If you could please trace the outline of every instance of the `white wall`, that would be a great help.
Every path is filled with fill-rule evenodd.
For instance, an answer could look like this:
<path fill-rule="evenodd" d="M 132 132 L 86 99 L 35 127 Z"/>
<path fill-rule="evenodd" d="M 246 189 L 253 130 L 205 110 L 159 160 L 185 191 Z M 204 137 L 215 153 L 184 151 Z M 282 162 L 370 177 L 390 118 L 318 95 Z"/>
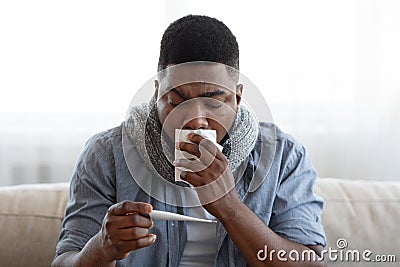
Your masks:
<path fill-rule="evenodd" d="M 400 162 L 399 150 L 400 86 L 400 2 L 394 0 L 382 1 L 316 1 L 191 1 L 84 1 L 17 1 L 0 1 L 0 184 L 66 180 L 70 178 L 74 162 L 85 140 L 95 132 L 118 125 L 124 118 L 129 103 L 137 89 L 155 73 L 162 31 L 174 20 L 190 13 L 214 16 L 226 23 L 238 38 L 241 56 L 241 69 L 260 89 L 270 106 L 276 123 L 302 141 L 308 149 L 320 176 L 355 178 L 400 180 L 396 162 Z"/>

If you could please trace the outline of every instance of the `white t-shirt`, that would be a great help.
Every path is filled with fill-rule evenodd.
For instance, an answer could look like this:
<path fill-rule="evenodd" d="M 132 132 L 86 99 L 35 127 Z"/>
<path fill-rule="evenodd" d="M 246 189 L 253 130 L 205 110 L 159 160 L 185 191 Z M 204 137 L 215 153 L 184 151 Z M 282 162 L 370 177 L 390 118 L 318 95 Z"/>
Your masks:
<path fill-rule="evenodd" d="M 179 267 L 184 267 L 188 266 L 195 267 L 203 267 L 212 266 L 216 255 L 217 246 L 216 233 L 216 223 L 191 222 L 187 222 L 187 242 L 185 247 L 183 253 Z M 215 217 L 210 214 L 202 207 L 196 207 L 194 208 L 187 208 L 188 215 L 199 218 L 210 219 L 215 220 Z"/>

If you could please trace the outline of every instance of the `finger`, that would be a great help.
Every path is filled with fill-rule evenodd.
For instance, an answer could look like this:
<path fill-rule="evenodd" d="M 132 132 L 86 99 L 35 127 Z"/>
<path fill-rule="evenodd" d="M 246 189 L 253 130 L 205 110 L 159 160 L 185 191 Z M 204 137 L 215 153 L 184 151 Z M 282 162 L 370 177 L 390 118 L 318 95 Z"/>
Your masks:
<path fill-rule="evenodd" d="M 127 241 L 131 241 L 139 239 L 145 237 L 149 235 L 149 228 L 137 227 L 132 227 L 128 228 L 122 229 L 119 230 L 117 235 L 120 240 Z"/>
<path fill-rule="evenodd" d="M 157 236 L 153 234 L 150 234 L 146 236 L 133 241 L 131 240 L 128 241 L 120 240 L 115 246 L 120 253 L 128 253 L 132 251 L 152 245 L 156 240 Z"/>
<path fill-rule="evenodd" d="M 194 143 L 199 144 L 202 140 L 207 139 L 202 136 L 198 134 L 194 133 L 190 133 L 189 135 L 188 133 L 188 140 Z"/>
<path fill-rule="evenodd" d="M 199 160 L 192 160 L 182 159 L 178 159 L 173 162 L 173 165 L 177 168 L 184 168 L 184 172 L 186 168 L 187 169 L 190 170 L 193 172 L 199 172 L 207 168 L 208 167 Z"/>
<path fill-rule="evenodd" d="M 186 142 L 177 142 L 176 144 L 176 148 L 182 151 L 184 151 L 188 153 L 197 157 L 198 158 L 200 158 L 201 155 L 198 144 L 194 144 Z"/>
<path fill-rule="evenodd" d="M 207 182 L 203 179 L 197 173 L 191 172 L 182 172 L 180 176 L 181 179 L 186 181 L 195 187 L 201 186 L 207 184 Z"/>
<path fill-rule="evenodd" d="M 137 249 L 149 246 L 153 244 L 156 241 L 157 237 L 155 234 L 151 234 L 147 236 L 136 240 L 134 241 L 133 242 L 136 248 Z M 130 242 L 132 242 L 131 240 Z"/>
<path fill-rule="evenodd" d="M 200 145 L 191 143 L 183 142 L 181 142 L 177 143 L 179 149 L 195 156 L 207 166 L 209 166 L 214 160 L 216 158 L 215 153 L 218 153 L 217 152 L 217 148 L 215 147 L 210 149 L 212 152 L 206 149 L 202 146 L 203 142 L 203 140 Z"/>
<path fill-rule="evenodd" d="M 219 159 L 221 155 L 223 155 L 221 151 L 220 151 L 215 143 L 208 139 L 198 134 L 192 133 L 188 135 L 188 140 L 194 143 L 199 145 L 200 149 L 199 148 L 200 153 L 204 153 L 203 152 L 201 149 L 201 147 L 205 148 L 206 151 L 210 154 L 215 157 L 219 154 Z"/>
<path fill-rule="evenodd" d="M 148 217 L 145 217 L 139 214 L 131 214 L 124 216 L 125 218 L 125 222 L 122 228 L 137 227 L 141 227 L 150 229 L 153 225 L 153 224 L 152 220 Z"/>
<path fill-rule="evenodd" d="M 103 223 L 103 227 L 109 232 L 115 233 L 119 231 L 120 229 L 124 229 L 133 227 L 152 228 L 153 224 L 152 220 L 149 218 L 144 217 L 138 214 L 133 214 L 125 216 L 108 215 L 106 216 Z"/>
<path fill-rule="evenodd" d="M 152 210 L 152 205 L 147 203 L 139 202 L 135 202 L 126 200 L 115 204 L 111 206 L 108 210 L 108 214 L 120 216 L 121 215 L 125 215 L 129 213 L 136 213 L 149 214 Z"/>

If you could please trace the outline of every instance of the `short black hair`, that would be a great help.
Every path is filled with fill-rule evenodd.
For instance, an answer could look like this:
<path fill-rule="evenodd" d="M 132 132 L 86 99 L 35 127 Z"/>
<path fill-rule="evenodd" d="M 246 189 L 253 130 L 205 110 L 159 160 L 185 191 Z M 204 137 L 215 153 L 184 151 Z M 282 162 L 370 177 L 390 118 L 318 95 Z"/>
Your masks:
<path fill-rule="evenodd" d="M 227 26 L 223 22 L 211 17 L 200 15 L 188 15 L 171 23 L 164 33 L 161 42 L 158 66 L 158 71 L 162 71 L 169 65 L 197 61 L 205 61 L 221 63 L 229 66 L 239 71 L 239 50 L 236 38 Z"/>

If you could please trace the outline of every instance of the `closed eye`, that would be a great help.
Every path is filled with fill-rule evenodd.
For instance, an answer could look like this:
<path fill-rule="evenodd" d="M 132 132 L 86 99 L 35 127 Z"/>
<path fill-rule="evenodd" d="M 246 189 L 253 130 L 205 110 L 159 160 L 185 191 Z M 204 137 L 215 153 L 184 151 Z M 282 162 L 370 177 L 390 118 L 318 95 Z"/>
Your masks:
<path fill-rule="evenodd" d="M 205 101 L 205 106 L 206 106 L 213 109 L 218 109 L 222 107 L 223 106 L 223 102 L 213 99 L 209 99 Z"/>
<path fill-rule="evenodd" d="M 216 105 L 206 103 L 205 105 L 210 108 L 217 109 L 218 109 L 222 107 L 222 104 Z"/>
<path fill-rule="evenodd" d="M 182 98 L 182 97 L 175 95 L 171 94 L 169 95 L 168 95 L 167 99 L 167 103 L 172 106 L 175 107 L 181 104 L 185 99 Z"/>

